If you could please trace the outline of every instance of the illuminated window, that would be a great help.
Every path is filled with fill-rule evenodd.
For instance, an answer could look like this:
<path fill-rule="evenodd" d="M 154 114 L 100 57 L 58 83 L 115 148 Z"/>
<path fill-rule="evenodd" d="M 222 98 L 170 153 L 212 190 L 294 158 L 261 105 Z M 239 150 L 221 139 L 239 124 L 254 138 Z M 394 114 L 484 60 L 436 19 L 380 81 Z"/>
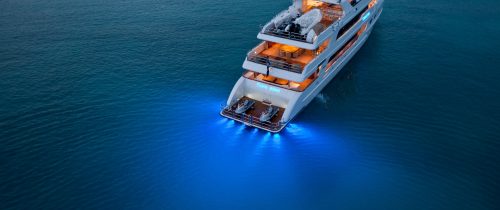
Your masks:
<path fill-rule="evenodd" d="M 245 78 L 253 80 L 258 81 L 257 86 L 261 88 L 266 89 L 273 92 L 280 92 L 280 88 L 282 88 L 297 91 L 304 91 L 311 84 L 315 81 L 318 76 L 318 71 L 314 72 L 312 75 L 302 82 L 297 82 L 291 81 L 284 79 L 275 77 L 270 75 L 266 76 L 260 73 L 247 70 L 243 75 Z M 263 84 L 277 86 L 275 87 L 268 86 Z"/>
<path fill-rule="evenodd" d="M 353 18 L 339 30 L 337 37 L 338 40 L 341 37 L 359 21 L 364 13 L 368 10 L 368 6 L 366 6 L 360 13 Z"/>

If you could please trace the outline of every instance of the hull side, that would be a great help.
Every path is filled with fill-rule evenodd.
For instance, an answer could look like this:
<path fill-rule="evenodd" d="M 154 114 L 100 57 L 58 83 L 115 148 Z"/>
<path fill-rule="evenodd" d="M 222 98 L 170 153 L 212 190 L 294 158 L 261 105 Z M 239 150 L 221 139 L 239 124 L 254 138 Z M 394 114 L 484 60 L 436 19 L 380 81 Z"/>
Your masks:
<path fill-rule="evenodd" d="M 248 79 L 242 76 L 235 85 L 225 107 L 221 110 L 220 114 L 225 117 L 241 122 L 247 125 L 255 127 L 271 132 L 279 132 L 294 118 L 324 89 L 352 58 L 366 42 L 379 18 L 383 8 L 383 0 L 379 0 L 379 4 L 368 11 L 366 16 L 359 20 L 347 33 L 343 34 L 322 53 L 315 62 L 319 64 L 315 73 L 319 76 L 302 92 L 280 88 L 273 87 L 254 80 Z M 266 125 L 261 125 L 252 120 L 254 116 L 245 115 L 239 116 L 232 113 L 230 108 L 241 99 L 245 97 L 258 101 L 262 101 L 284 109 L 278 122 L 274 122 L 272 126 Z M 336 33 L 330 38 L 335 39 L 333 36 L 337 36 Z M 302 77 L 308 73 L 303 73 Z M 328 64 L 331 67 L 327 68 Z"/>

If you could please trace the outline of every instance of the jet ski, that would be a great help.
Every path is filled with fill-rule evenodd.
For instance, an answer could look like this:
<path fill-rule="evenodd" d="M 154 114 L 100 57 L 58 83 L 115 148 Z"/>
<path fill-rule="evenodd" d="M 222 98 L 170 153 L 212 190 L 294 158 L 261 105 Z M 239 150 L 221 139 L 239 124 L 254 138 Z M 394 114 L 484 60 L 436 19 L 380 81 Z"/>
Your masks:
<path fill-rule="evenodd" d="M 235 111 L 235 113 L 240 114 L 244 113 L 245 112 L 255 104 L 255 101 L 247 100 L 243 100 L 245 101 L 240 102 L 237 107 Z"/>
<path fill-rule="evenodd" d="M 278 110 L 278 108 L 273 106 L 269 105 L 267 109 L 263 112 L 262 111 L 260 118 L 258 119 L 262 122 L 266 122 L 268 121 L 277 114 Z"/>

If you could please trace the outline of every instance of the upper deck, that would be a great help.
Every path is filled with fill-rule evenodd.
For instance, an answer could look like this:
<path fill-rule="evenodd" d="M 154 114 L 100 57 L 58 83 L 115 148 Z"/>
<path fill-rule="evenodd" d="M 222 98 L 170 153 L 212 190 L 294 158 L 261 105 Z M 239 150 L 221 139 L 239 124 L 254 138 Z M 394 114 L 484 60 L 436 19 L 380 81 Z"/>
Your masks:
<path fill-rule="evenodd" d="M 321 37 L 328 37 L 327 31 L 332 31 L 327 29 L 334 26 L 336 22 L 344 16 L 344 12 L 339 0 L 338 3 L 331 3 L 336 1 L 299 0 L 286 10 L 281 12 L 273 19 L 263 27 L 258 36 L 260 39 L 274 42 L 283 43 L 296 46 L 301 48 L 313 50 L 319 46 L 315 44 L 317 41 L 322 42 Z"/>
<path fill-rule="evenodd" d="M 337 5 L 333 0 L 328 0 L 328 4 L 323 1 L 307 0 L 296 0 L 293 6 L 279 15 L 264 27 L 263 31 L 259 33 L 258 37 L 265 41 L 249 52 L 243 64 L 243 68 L 264 74 L 293 81 L 301 82 L 305 80 L 325 62 L 327 57 L 329 57 L 351 38 L 354 34 L 361 26 L 360 22 L 363 22 L 369 18 L 372 12 L 370 8 L 377 4 L 377 0 L 339 0 Z M 302 38 L 294 36 L 293 32 L 290 32 L 296 30 L 302 33 Z M 299 19 L 307 16 L 309 25 L 301 25 L 303 22 L 308 22 Z M 330 9 L 338 12 L 324 12 Z M 312 12 L 317 15 L 307 15 Z M 301 9 L 296 9 L 298 4 Z M 300 24 L 298 30 L 296 24 Z M 310 39 L 312 33 L 314 38 Z M 305 10 L 305 14 L 300 12 Z M 315 35 L 318 31 L 319 35 Z M 325 29 L 328 24 L 330 25 Z"/>
<path fill-rule="evenodd" d="M 296 73 L 301 74 L 306 66 L 312 61 L 321 53 L 325 50 L 329 43 L 327 42 L 323 43 L 317 50 L 308 50 L 292 46 L 276 43 L 264 41 L 253 49 L 247 54 L 247 60 L 253 62 L 264 65 Z"/>

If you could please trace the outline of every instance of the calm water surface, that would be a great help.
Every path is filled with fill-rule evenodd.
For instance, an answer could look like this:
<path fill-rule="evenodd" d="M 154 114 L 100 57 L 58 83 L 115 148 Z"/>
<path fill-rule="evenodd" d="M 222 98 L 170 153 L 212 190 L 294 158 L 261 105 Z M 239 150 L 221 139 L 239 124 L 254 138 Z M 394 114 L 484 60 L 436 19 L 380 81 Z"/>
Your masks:
<path fill-rule="evenodd" d="M 281 134 L 270 134 L 221 118 L 217 113 L 242 71 L 241 65 L 247 51 L 260 42 L 256 38 L 258 28 L 291 3 L 287 0 L 179 1 L 133 0 L 129 1 L 63 0 L 42 1 L 26 0 L 0 0 L 0 209 L 498 209 L 497 199 L 500 192 L 500 82 L 499 1 L 386 0 L 385 9 L 370 38 L 356 56 L 308 107 Z"/>

